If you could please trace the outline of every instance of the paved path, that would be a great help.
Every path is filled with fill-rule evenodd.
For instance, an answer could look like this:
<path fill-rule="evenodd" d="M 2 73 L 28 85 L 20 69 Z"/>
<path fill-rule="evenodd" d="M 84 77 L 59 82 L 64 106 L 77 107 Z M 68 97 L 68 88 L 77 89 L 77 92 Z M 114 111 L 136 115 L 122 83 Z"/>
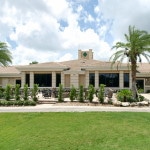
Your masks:
<path fill-rule="evenodd" d="M 104 106 L 53 106 L 53 104 L 42 104 L 35 106 L 31 106 L 15 107 L 0 107 L 0 112 L 150 112 L 150 107 L 114 107 L 108 106 L 110 107 Z"/>

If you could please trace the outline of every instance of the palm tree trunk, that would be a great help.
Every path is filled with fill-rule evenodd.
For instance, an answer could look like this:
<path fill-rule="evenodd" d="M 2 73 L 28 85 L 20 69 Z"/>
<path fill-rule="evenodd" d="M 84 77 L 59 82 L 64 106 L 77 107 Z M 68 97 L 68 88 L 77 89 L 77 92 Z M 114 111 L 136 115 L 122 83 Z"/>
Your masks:
<path fill-rule="evenodd" d="M 135 60 L 130 63 L 132 63 L 131 67 L 132 75 L 132 95 L 135 100 L 137 97 L 137 93 L 136 80 L 136 61 Z"/>

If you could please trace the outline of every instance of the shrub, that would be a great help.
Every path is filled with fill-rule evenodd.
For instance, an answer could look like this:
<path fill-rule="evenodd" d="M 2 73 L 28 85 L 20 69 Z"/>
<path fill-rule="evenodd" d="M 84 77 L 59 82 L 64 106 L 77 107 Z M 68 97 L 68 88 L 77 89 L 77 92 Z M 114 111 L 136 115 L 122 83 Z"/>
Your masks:
<path fill-rule="evenodd" d="M 90 102 L 92 102 L 94 93 L 95 93 L 95 89 L 94 89 L 93 85 L 89 85 L 88 90 L 88 98 Z"/>
<path fill-rule="evenodd" d="M 34 84 L 32 91 L 32 95 L 33 101 L 37 102 L 38 98 L 37 99 L 38 89 L 38 84 Z"/>
<path fill-rule="evenodd" d="M 144 100 L 144 96 L 140 95 L 139 96 L 139 101 L 143 101 Z"/>
<path fill-rule="evenodd" d="M 76 99 L 76 89 L 72 84 L 71 90 L 69 95 L 70 97 L 71 102 L 72 101 Z"/>
<path fill-rule="evenodd" d="M 103 104 L 104 102 L 104 96 L 105 88 L 104 90 L 105 86 L 104 84 L 100 84 L 98 96 L 99 102 Z"/>
<path fill-rule="evenodd" d="M 35 106 L 36 104 L 36 102 L 34 101 L 29 101 L 29 105 L 31 106 Z"/>
<path fill-rule="evenodd" d="M 138 89 L 138 93 L 141 93 L 139 94 L 144 93 L 144 89 Z"/>
<path fill-rule="evenodd" d="M 6 86 L 4 94 L 5 94 L 5 100 L 9 101 L 11 98 L 11 85 L 7 84 L 7 86 Z"/>
<path fill-rule="evenodd" d="M 14 101 L 7 101 L 6 105 L 9 106 L 13 106 L 14 105 Z"/>
<path fill-rule="evenodd" d="M 18 84 L 16 84 L 15 89 L 15 100 L 20 100 L 20 85 Z"/>
<path fill-rule="evenodd" d="M 0 106 L 35 106 L 36 104 L 36 102 L 28 100 L 24 101 L 20 100 L 15 101 L 11 101 L 1 100 L 0 102 Z"/>
<path fill-rule="evenodd" d="M 131 90 L 125 89 L 123 89 L 117 92 L 117 98 L 119 101 L 126 102 L 131 100 L 132 98 L 132 94 Z"/>
<path fill-rule="evenodd" d="M 28 84 L 25 84 L 24 87 L 23 91 L 24 93 L 23 99 L 26 100 L 28 100 Z"/>
<path fill-rule="evenodd" d="M 5 89 L 4 88 L 0 88 L 0 98 L 4 98 L 4 93 Z"/>
<path fill-rule="evenodd" d="M 15 105 L 22 106 L 24 105 L 24 101 L 20 100 L 18 101 L 17 102 L 16 100 Z"/>
<path fill-rule="evenodd" d="M 80 85 L 79 89 L 79 93 L 78 97 L 80 102 L 84 102 L 84 97 L 83 99 L 84 95 L 83 97 L 84 88 L 83 90 L 83 85 Z"/>
<path fill-rule="evenodd" d="M 58 100 L 59 102 L 63 102 L 64 100 L 62 94 L 63 96 L 63 85 L 61 84 L 59 84 L 58 93 Z"/>

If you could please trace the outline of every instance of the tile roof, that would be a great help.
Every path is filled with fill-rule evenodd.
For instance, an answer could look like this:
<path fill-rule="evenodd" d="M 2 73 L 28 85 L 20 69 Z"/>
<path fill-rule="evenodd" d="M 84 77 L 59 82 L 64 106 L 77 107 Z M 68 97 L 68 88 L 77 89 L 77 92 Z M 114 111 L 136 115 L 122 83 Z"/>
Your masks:
<path fill-rule="evenodd" d="M 101 68 L 105 70 L 106 68 L 110 68 L 111 70 L 111 62 L 108 62 L 96 60 L 86 60 L 82 59 L 80 60 L 76 59 L 78 60 L 74 60 L 59 62 L 50 62 L 34 64 L 30 65 L 18 66 L 12 66 L 4 67 L 0 66 L 0 75 L 9 74 L 20 74 L 20 71 L 25 68 L 30 70 L 35 68 L 40 70 L 40 68 L 44 68 L 46 69 L 48 68 L 53 69 L 58 68 L 65 69 L 69 68 L 68 72 L 69 71 L 81 71 L 82 68 L 86 69 L 89 68 L 94 70 L 95 68 L 99 69 Z M 150 73 L 150 64 L 148 63 L 140 63 L 142 64 L 138 64 L 138 68 L 137 70 L 141 73 Z M 121 64 L 120 68 L 128 68 L 126 63 L 122 63 L 124 64 Z M 118 63 L 116 63 L 114 69 L 118 68 Z"/>
<path fill-rule="evenodd" d="M 138 66 L 137 70 L 141 73 L 150 73 L 150 64 L 148 63 L 141 63 L 136 65 Z"/>
<path fill-rule="evenodd" d="M 20 71 L 18 69 L 17 70 L 15 66 L 10 66 L 6 67 L 0 66 L 0 76 L 19 76 L 20 75 Z"/>

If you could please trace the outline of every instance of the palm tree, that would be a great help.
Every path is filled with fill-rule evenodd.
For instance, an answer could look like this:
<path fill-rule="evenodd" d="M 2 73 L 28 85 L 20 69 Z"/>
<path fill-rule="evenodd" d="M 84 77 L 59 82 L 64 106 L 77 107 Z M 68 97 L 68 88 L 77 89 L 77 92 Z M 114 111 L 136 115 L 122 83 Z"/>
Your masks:
<path fill-rule="evenodd" d="M 10 64 L 8 63 L 12 63 L 12 57 L 10 51 L 9 52 L 8 47 L 6 43 L 2 42 L 0 42 L 0 65 L 7 66 Z"/>
<path fill-rule="evenodd" d="M 131 67 L 132 81 L 132 95 L 135 100 L 137 96 L 136 79 L 137 65 L 138 61 L 141 62 L 142 62 L 142 57 L 145 57 L 148 62 L 150 62 L 149 57 L 150 59 L 149 51 L 150 53 L 150 35 L 147 31 L 139 30 L 135 29 L 135 27 L 129 26 L 129 33 L 124 35 L 127 42 L 125 43 L 121 42 L 117 42 L 112 48 L 113 50 L 114 48 L 117 50 L 110 58 L 111 62 L 112 60 L 112 66 L 116 61 L 120 61 L 122 63 L 125 58 L 127 58 L 128 62 Z"/>

